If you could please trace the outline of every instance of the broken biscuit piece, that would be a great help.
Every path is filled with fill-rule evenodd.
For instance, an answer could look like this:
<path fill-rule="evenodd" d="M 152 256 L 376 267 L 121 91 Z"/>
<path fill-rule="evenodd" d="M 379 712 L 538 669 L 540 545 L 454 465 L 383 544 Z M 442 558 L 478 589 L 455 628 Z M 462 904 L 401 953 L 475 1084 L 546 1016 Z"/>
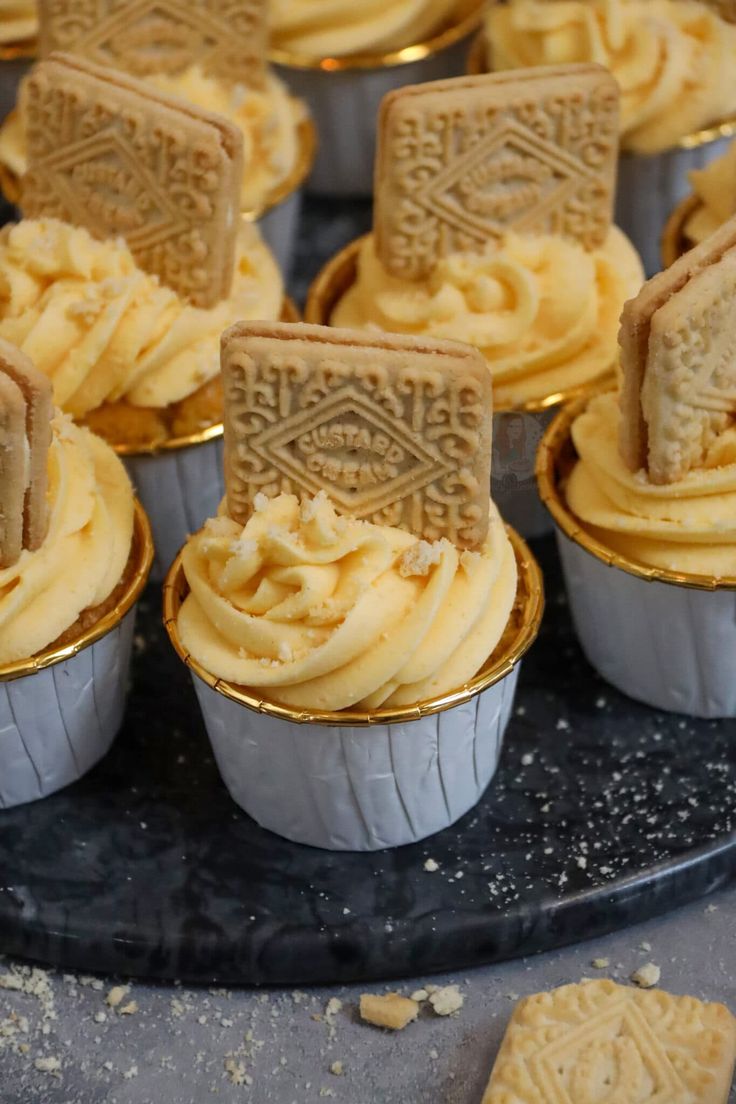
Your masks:
<path fill-rule="evenodd" d="M 363 994 L 360 998 L 360 1015 L 362 1020 L 375 1026 L 393 1030 L 402 1030 L 411 1022 L 417 1018 L 419 1007 L 418 1003 L 395 992 L 391 992 L 384 995 Z"/>

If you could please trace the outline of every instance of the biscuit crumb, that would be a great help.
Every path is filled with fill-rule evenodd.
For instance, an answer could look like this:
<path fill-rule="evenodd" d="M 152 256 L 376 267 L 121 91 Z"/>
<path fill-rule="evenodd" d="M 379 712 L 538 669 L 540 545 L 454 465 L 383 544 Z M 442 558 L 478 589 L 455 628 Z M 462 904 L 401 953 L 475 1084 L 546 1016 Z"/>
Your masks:
<path fill-rule="evenodd" d="M 383 995 L 362 994 L 360 998 L 360 1015 L 362 1020 L 375 1026 L 386 1028 L 392 1030 L 402 1030 L 411 1022 L 417 1018 L 419 1007 L 416 1001 L 402 996 L 394 991 Z"/>
<path fill-rule="evenodd" d="M 603 970 L 608 968 L 610 964 L 610 960 L 605 957 L 600 957 L 592 960 L 591 964 L 594 969 Z"/>
<path fill-rule="evenodd" d="M 440 869 L 439 864 L 433 858 L 429 858 L 425 861 L 423 869 L 427 872 L 435 872 Z"/>
<path fill-rule="evenodd" d="M 655 986 L 659 983 L 661 976 L 661 971 L 660 967 L 653 963 L 647 963 L 635 971 L 631 976 L 631 981 L 641 988 L 651 988 Z"/>
<path fill-rule="evenodd" d="M 131 1015 L 137 1013 L 138 1009 L 138 1005 L 136 1001 L 132 1000 L 125 1005 L 119 1008 L 119 1015 Z"/>
<path fill-rule="evenodd" d="M 440 562 L 443 549 L 442 542 L 436 542 L 432 544 L 423 540 L 419 540 L 402 554 L 399 563 L 399 572 L 402 577 L 419 576 L 426 576 L 432 567 Z"/>
<path fill-rule="evenodd" d="M 344 1073 L 344 1067 L 342 1061 L 336 1060 L 331 1064 L 330 1069 L 330 1073 L 336 1076 L 342 1076 Z"/>
<path fill-rule="evenodd" d="M 234 1085 L 244 1085 L 250 1083 L 248 1077 L 244 1063 L 235 1060 L 231 1057 L 224 1060 L 224 1068 L 228 1076 L 228 1080 Z"/>
<path fill-rule="evenodd" d="M 435 1013 L 439 1016 L 448 1016 L 457 1013 L 462 1007 L 464 1003 L 464 996 L 461 994 L 457 985 L 450 985 L 444 987 L 436 988 L 429 994 L 429 1001 Z"/>
<path fill-rule="evenodd" d="M 53 1074 L 60 1070 L 61 1066 L 61 1061 L 56 1057 L 50 1056 L 35 1059 L 34 1064 L 35 1069 L 41 1072 Z"/>
<path fill-rule="evenodd" d="M 129 991 L 129 986 L 125 985 L 123 986 L 115 986 L 107 993 L 106 1002 L 110 1008 L 116 1008 L 120 1005 Z"/>
<path fill-rule="evenodd" d="M 421 1003 L 427 1000 L 429 996 L 428 991 L 424 988 L 420 989 L 411 994 L 411 999 L 417 1002 L 417 1003 Z"/>

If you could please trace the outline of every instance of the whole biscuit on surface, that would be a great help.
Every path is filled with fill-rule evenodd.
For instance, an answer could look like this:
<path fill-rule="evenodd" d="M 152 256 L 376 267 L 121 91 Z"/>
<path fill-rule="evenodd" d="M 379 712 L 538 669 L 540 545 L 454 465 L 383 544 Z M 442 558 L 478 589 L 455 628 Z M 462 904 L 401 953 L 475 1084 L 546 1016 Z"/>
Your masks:
<path fill-rule="evenodd" d="M 492 410 L 492 386 L 487 364 L 479 351 L 458 343 L 299 324 L 254 322 L 237 324 L 222 336 L 222 364 L 225 399 L 225 471 L 228 508 L 231 518 L 245 524 L 260 493 L 272 498 L 282 492 L 309 495 L 325 492 L 339 512 L 404 529 L 432 542 L 444 536 L 461 548 L 481 548 L 488 532 Z"/>
<path fill-rule="evenodd" d="M 26 354 L 10 343 L 0 339 L 0 376 L 9 379 L 21 393 L 25 406 L 24 434 L 27 440 L 28 456 L 27 486 L 24 494 L 23 524 L 23 547 L 32 550 L 38 549 L 46 536 L 48 517 L 47 497 L 48 475 L 48 452 L 51 440 L 51 419 L 54 413 L 51 381 L 45 374 L 38 370 Z"/>
<path fill-rule="evenodd" d="M 22 211 L 29 218 L 52 217 L 86 228 L 98 239 L 124 237 L 138 263 L 194 305 L 207 309 L 228 295 L 233 278 L 239 219 L 244 137 L 238 128 L 223 118 L 155 90 L 143 82 L 68 55 L 55 54 L 35 66 L 27 84 L 28 170 L 22 181 Z"/>
<path fill-rule="evenodd" d="M 566 986 L 526 998 L 516 1005 L 481 1104 L 589 1104 L 608 1101 L 624 1104 L 727 1104 L 736 1057 L 736 1021 L 725 1005 L 703 1002 L 691 997 L 676 997 L 660 990 L 641 990 L 620 986 L 611 981 L 603 980 Z"/>
<path fill-rule="evenodd" d="M 374 224 L 377 254 L 388 271 L 399 277 L 416 280 L 429 275 L 439 260 L 453 252 L 481 252 L 509 231 L 530 234 L 556 233 L 591 250 L 603 245 L 611 226 L 618 150 L 619 94 L 617 82 L 601 65 L 581 64 L 510 71 L 404 87 L 386 96 L 380 109 L 375 183 Z"/>
<path fill-rule="evenodd" d="M 56 51 L 65 51 L 104 66 L 122 70 L 140 78 L 161 73 L 176 74 L 197 62 L 206 75 L 255 87 L 261 87 L 265 80 L 268 37 L 266 0 L 39 0 L 40 54 L 43 58 Z"/>
<path fill-rule="evenodd" d="M 693 433 L 693 417 L 715 433 L 724 413 L 736 412 L 730 397 L 736 390 L 736 374 L 733 387 L 714 357 L 718 356 L 714 339 L 728 341 L 728 334 L 736 329 L 736 313 L 730 322 L 728 299 L 715 314 L 708 307 L 709 296 L 711 309 L 718 297 L 720 279 L 728 279 L 732 263 L 717 267 L 736 246 L 736 216 L 668 268 L 645 283 L 638 295 L 623 306 L 619 338 L 622 374 L 620 448 L 625 463 L 634 472 L 646 467 L 656 482 L 671 482 L 701 461 L 705 440 L 692 441 L 682 449 L 677 444 L 682 434 Z M 665 362 L 675 371 L 672 339 L 680 343 L 681 352 L 699 356 L 697 376 L 681 380 L 679 427 L 662 422 L 663 409 L 658 408 L 654 380 L 664 387 Z M 673 433 L 668 460 L 664 461 L 662 433 Z M 720 393 L 713 408 L 714 397 L 699 393 L 703 381 L 708 391 L 714 386 Z M 691 281 L 712 268 L 713 275 L 689 288 Z M 688 351 L 691 338 L 698 344 L 695 353 Z M 671 351 L 663 356 L 665 343 Z M 717 415 L 713 424 L 708 414 Z M 712 382 L 714 371 L 719 378 Z"/>

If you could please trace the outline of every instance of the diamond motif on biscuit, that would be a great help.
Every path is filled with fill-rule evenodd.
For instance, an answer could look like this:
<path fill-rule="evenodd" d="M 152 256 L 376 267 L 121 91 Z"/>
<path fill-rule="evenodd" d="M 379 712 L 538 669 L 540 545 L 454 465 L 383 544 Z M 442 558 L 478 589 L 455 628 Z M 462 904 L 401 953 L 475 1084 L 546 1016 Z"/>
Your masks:
<path fill-rule="evenodd" d="M 453 471 L 451 466 L 438 452 L 413 439 L 375 403 L 349 386 L 337 392 L 329 401 L 307 409 L 250 439 L 250 447 L 266 462 L 280 470 L 298 486 L 314 494 L 324 489 L 341 509 L 356 516 L 366 516 L 387 508 L 397 498 L 408 492 L 416 492 Z"/>
<path fill-rule="evenodd" d="M 551 142 L 536 139 L 532 141 L 527 130 L 516 123 L 507 123 L 466 154 L 449 165 L 416 199 L 463 235 L 483 243 L 510 230 L 521 232 L 558 232 L 562 229 L 560 213 L 574 194 L 581 169 L 579 162 Z M 595 174 L 590 172 L 591 181 L 595 183 Z"/>
<path fill-rule="evenodd" d="M 186 223 L 179 217 L 175 206 L 158 186 L 135 153 L 117 131 L 111 130 L 82 141 L 48 157 L 44 163 L 45 184 L 54 194 L 66 221 L 82 226 L 97 214 L 105 233 L 124 235 L 133 253 L 148 249 L 186 230 Z"/>

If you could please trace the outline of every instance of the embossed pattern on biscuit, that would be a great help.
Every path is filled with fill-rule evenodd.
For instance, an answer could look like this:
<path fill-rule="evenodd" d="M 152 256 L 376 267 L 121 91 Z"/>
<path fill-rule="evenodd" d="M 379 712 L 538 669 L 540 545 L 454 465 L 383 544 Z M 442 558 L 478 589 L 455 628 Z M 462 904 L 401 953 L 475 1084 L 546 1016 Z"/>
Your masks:
<path fill-rule="evenodd" d="M 124 237 L 139 264 L 197 307 L 208 308 L 227 296 L 233 279 L 244 141 L 238 128 L 223 119 L 164 95 L 123 74 L 111 73 L 80 59 L 58 54 L 37 65 L 27 83 L 27 112 L 29 168 L 23 180 L 23 211 L 29 218 L 52 217 L 87 229 L 98 239 Z"/>
<path fill-rule="evenodd" d="M 702 466 L 717 437 L 732 424 L 736 415 L 736 253 L 735 249 L 726 253 L 720 260 L 696 274 L 653 315 L 650 328 L 648 354 L 641 395 L 642 410 L 648 431 L 648 469 L 651 482 L 665 484 L 680 480 L 691 470 Z"/>
<path fill-rule="evenodd" d="M 605 980 L 571 985 L 529 997 L 517 1004 L 481 1104 L 727 1104 L 736 1053 L 736 1021 L 726 1007 L 655 990 L 635 990 Z"/>
<path fill-rule="evenodd" d="M 260 88 L 265 80 L 267 41 L 267 0 L 39 0 L 41 57 L 56 51 L 69 52 L 98 64 L 122 70 L 139 77 L 162 73 L 177 74 L 197 62 L 207 75 Z"/>
<path fill-rule="evenodd" d="M 283 492 L 314 495 L 324 490 L 341 513 L 408 530 L 429 541 L 446 537 L 461 548 L 480 548 L 488 531 L 492 404 L 491 376 L 481 354 L 463 345 L 302 325 L 242 323 L 223 334 L 222 359 L 225 400 L 225 472 L 229 515 L 243 525 L 251 514 L 257 493 L 273 497 Z"/>
<path fill-rule="evenodd" d="M 619 93 L 615 80 L 600 66 L 576 65 L 463 78 L 400 89 L 386 97 L 381 108 L 376 175 L 374 225 L 378 254 L 386 268 L 396 276 L 417 280 L 429 274 L 439 259 L 455 252 L 481 252 L 507 232 L 559 234 L 592 250 L 603 244 L 611 226 L 618 141 Z"/>

